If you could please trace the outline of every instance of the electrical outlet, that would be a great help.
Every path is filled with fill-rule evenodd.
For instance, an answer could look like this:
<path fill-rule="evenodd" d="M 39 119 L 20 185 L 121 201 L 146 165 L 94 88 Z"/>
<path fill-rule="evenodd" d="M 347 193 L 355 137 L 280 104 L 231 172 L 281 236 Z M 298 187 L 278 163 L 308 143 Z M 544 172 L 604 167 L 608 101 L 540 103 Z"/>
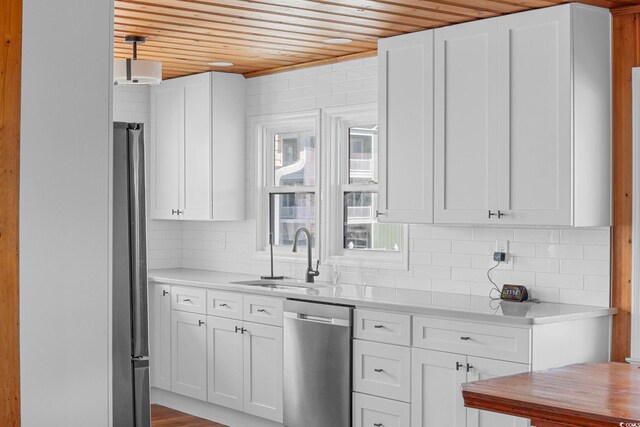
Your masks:
<path fill-rule="evenodd" d="M 494 252 L 501 252 L 505 254 L 505 258 L 504 263 L 508 263 L 509 261 L 509 241 L 507 240 L 496 240 L 495 243 L 495 247 Z"/>

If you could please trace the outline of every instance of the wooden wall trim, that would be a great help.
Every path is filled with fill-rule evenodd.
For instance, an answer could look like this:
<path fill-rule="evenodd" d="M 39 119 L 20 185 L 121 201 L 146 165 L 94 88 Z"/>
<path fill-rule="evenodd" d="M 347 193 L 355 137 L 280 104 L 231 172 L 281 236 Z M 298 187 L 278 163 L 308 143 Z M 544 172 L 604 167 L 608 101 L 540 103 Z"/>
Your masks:
<path fill-rule="evenodd" d="M 0 425 L 11 427 L 20 426 L 19 314 L 19 268 L 18 223 L 20 119 L 21 69 L 22 17 L 22 0 L 3 0 L 0 4 L 0 32 L 3 36 L 0 60 L 0 291 L 2 295 L 0 299 Z"/>
<path fill-rule="evenodd" d="M 244 78 L 249 78 L 272 74 L 295 70 L 305 68 L 336 63 L 351 60 L 372 57 L 377 55 L 377 50 L 371 50 L 369 51 L 363 52 L 337 57 L 331 58 L 298 64 L 253 72 L 244 74 Z"/>
<path fill-rule="evenodd" d="M 612 16 L 617 16 L 629 14 L 636 14 L 640 13 L 640 5 L 631 5 L 633 6 L 628 6 L 611 9 L 611 12 Z"/>
<path fill-rule="evenodd" d="M 640 45 L 638 21 L 640 14 L 621 14 L 613 16 L 612 47 L 613 74 L 612 78 L 613 126 L 613 217 L 612 240 L 612 274 L 611 305 L 619 309 L 619 313 L 613 318 L 611 357 L 613 361 L 623 362 L 630 356 L 631 318 L 632 230 L 632 68 L 640 65 L 638 52 Z"/>

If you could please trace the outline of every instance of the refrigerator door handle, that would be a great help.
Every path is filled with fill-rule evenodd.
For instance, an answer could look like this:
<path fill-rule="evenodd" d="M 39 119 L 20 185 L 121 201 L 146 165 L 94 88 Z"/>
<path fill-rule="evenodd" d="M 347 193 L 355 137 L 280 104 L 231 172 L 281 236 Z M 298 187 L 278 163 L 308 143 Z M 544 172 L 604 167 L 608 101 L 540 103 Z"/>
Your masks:
<path fill-rule="evenodd" d="M 146 251 L 145 186 L 144 149 L 141 125 L 128 130 L 129 148 L 129 190 L 130 210 L 129 215 L 130 221 L 129 225 L 130 229 L 131 279 L 132 323 L 132 357 L 138 357 L 149 356 L 148 339 L 147 278 Z"/>

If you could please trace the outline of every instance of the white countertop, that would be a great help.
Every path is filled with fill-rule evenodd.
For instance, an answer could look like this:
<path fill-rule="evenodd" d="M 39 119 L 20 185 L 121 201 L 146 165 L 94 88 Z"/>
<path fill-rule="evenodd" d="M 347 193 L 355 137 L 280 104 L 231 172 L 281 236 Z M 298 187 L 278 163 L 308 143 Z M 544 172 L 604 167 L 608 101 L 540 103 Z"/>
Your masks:
<path fill-rule="evenodd" d="M 518 325 L 528 325 L 549 323 L 594 317 L 607 316 L 617 313 L 617 309 L 613 308 L 553 303 L 545 303 L 493 301 L 488 297 L 380 287 L 364 285 L 342 284 L 334 285 L 318 280 L 313 288 L 303 288 L 274 289 L 257 286 L 231 284 L 236 281 L 256 280 L 260 278 L 252 275 L 188 269 L 160 269 L 147 272 L 150 282 L 193 286 L 214 289 L 229 290 L 254 294 L 351 305 L 361 308 L 384 309 L 409 313 L 453 317 L 460 319 L 504 323 Z"/>

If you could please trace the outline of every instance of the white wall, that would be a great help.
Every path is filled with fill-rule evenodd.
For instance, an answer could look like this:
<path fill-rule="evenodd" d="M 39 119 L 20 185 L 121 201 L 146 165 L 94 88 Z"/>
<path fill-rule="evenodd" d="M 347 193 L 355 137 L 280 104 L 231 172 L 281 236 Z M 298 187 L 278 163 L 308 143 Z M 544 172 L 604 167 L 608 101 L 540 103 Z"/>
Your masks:
<path fill-rule="evenodd" d="M 494 265 L 491 258 L 495 240 L 510 240 L 511 262 L 494 271 L 493 277 L 500 285 L 505 282 L 523 284 L 532 289 L 534 296 L 546 301 L 609 306 L 609 229 L 504 228 L 461 226 L 426 226 L 412 225 L 409 230 L 410 264 L 408 271 L 376 269 L 342 268 L 342 282 L 393 288 L 404 288 L 468 294 L 486 295 L 491 287 L 485 275 L 488 267 Z M 373 102 L 377 102 L 377 58 L 368 58 L 249 79 L 247 83 L 247 119 L 253 116 Z M 268 263 L 251 258 L 254 227 L 254 148 L 247 142 L 247 218 L 251 221 L 239 222 L 183 222 L 182 267 L 259 274 L 268 273 Z M 305 264 L 277 263 L 275 273 L 304 278 Z M 321 266 L 321 279 L 329 280 L 331 269 Z M 166 242 L 165 247 L 176 247 L 176 243 Z M 253 134 L 249 128 L 246 135 Z"/>
<path fill-rule="evenodd" d="M 57 1 L 23 0 L 22 99 L 20 209 L 20 333 L 22 426 L 107 426 L 109 422 L 109 216 L 109 161 L 111 126 L 110 96 L 111 78 L 113 0 L 63 0 Z"/>

